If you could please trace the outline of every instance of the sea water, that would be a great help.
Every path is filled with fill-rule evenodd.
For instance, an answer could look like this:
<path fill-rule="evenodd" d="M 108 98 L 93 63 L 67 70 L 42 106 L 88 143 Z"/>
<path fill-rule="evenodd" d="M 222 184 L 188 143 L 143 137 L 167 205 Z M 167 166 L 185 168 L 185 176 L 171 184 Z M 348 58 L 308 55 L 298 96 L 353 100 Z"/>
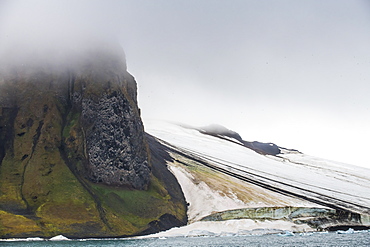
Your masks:
<path fill-rule="evenodd" d="M 302 236 L 298 235 L 292 236 L 267 235 L 259 236 L 245 236 L 205 237 L 177 237 L 145 239 L 107 239 L 55 241 L 0 241 L 0 246 L 17 246 L 28 247 L 51 246 L 102 246 L 106 247 L 127 246 L 143 247 L 156 246 L 167 247 L 174 246 L 178 247 L 199 246 L 197 247 L 206 246 L 267 246 L 271 247 L 284 246 L 306 246 L 310 247 L 317 246 L 334 246 L 338 247 L 345 246 L 367 247 L 370 246 L 370 233 L 368 232 L 355 233 L 357 234 L 316 233 L 309 235 Z"/>

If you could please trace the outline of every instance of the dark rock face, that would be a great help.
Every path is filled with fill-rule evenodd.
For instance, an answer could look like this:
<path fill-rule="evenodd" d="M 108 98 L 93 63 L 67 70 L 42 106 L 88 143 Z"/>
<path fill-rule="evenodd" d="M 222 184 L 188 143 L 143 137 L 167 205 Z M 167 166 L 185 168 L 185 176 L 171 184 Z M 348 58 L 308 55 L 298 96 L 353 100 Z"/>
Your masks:
<path fill-rule="evenodd" d="M 75 131 L 83 134 L 80 138 L 84 145 L 84 171 L 87 178 L 96 183 L 118 186 L 126 186 L 138 189 L 145 189 L 149 185 L 150 169 L 148 161 L 148 150 L 143 136 L 144 128 L 140 117 L 140 113 L 137 103 L 136 83 L 132 76 L 126 71 L 126 65 L 124 59 L 113 51 L 107 51 L 104 53 L 98 52 L 94 55 L 99 58 L 81 66 L 70 75 L 68 86 L 69 103 L 70 107 L 69 114 L 79 115 L 78 121 L 79 125 L 74 125 Z M 76 153 L 79 147 L 72 144 L 68 150 L 71 153 Z M 81 158 L 74 156 L 71 161 L 72 163 Z M 73 136 L 73 132 L 68 134 Z"/>
<path fill-rule="evenodd" d="M 276 144 L 272 143 L 265 143 L 254 141 L 253 142 L 243 141 L 242 143 L 248 148 L 249 148 L 260 154 L 267 155 L 277 155 L 281 153 L 280 149 Z"/>
<path fill-rule="evenodd" d="M 121 92 L 114 91 L 106 93 L 96 102 L 89 98 L 82 100 L 82 121 L 86 123 L 90 128 L 86 130 L 86 144 L 89 161 L 88 169 L 90 181 L 114 185 L 128 185 L 138 189 L 144 189 L 149 181 L 150 170 L 148 165 L 146 148 L 143 142 L 143 126 L 139 116 L 135 114 L 135 111 L 126 98 Z"/>
<path fill-rule="evenodd" d="M 178 227 L 184 225 L 184 222 L 181 221 L 172 215 L 170 214 L 164 214 L 157 220 L 153 221 L 149 223 L 149 228 L 144 231 L 140 233 L 143 235 L 147 235 L 159 232 L 159 231 L 163 231 L 168 230 L 174 227 Z"/>
<path fill-rule="evenodd" d="M 213 124 L 211 125 L 202 127 L 198 129 L 201 133 L 219 137 L 227 137 L 232 138 L 236 140 L 241 142 L 243 141 L 241 137 L 237 132 L 230 130 L 223 126 L 215 124 Z"/>
<path fill-rule="evenodd" d="M 244 141 L 238 133 L 234 131 L 228 129 L 222 126 L 214 124 L 215 125 L 206 126 L 198 129 L 199 132 L 203 134 L 211 135 L 222 139 L 226 139 L 226 140 L 235 142 L 248 148 L 260 154 L 267 155 L 277 155 L 281 153 L 280 149 L 276 144 L 270 143 L 264 143 L 255 141 L 253 142 Z"/>
<path fill-rule="evenodd" d="M 0 104 L 1 109 L 10 109 L 19 110 L 20 114 L 17 118 L 28 129 L 36 122 L 46 124 L 46 119 L 50 114 L 62 119 L 61 126 L 54 126 L 62 129 L 63 136 L 56 137 L 59 142 L 50 145 L 50 148 L 62 147 L 62 151 L 66 151 L 71 164 L 82 161 L 84 169 L 77 169 L 93 182 L 119 186 L 126 186 L 138 189 L 144 189 L 148 186 L 150 174 L 150 167 L 148 161 L 148 149 L 144 137 L 144 128 L 140 116 L 140 111 L 137 105 L 136 83 L 133 77 L 127 72 L 123 52 L 119 50 L 106 49 L 91 52 L 73 63 L 70 67 L 59 69 L 45 65 L 33 68 L 16 68 L 5 76 L 5 81 L 1 83 Z M 5 156 L 4 141 L 0 146 L 0 160 Z M 19 138 L 27 132 L 23 131 L 18 134 Z M 13 123 L 7 122 L 8 129 Z M 32 98 L 37 94 L 38 99 Z M 44 125 L 39 125 L 41 130 Z"/>

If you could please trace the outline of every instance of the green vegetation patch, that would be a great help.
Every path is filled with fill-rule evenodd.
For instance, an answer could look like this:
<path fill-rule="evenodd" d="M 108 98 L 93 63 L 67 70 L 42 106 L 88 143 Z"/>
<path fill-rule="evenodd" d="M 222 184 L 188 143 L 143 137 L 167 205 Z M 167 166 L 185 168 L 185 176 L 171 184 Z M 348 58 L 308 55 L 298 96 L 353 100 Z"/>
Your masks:
<path fill-rule="evenodd" d="M 0 210 L 0 237 L 5 237 L 9 236 L 13 237 L 22 236 L 26 235 L 23 233 L 27 233 L 29 237 L 30 236 L 34 236 L 40 232 L 41 228 L 32 220 L 20 215 L 17 215 L 3 211 Z"/>
<path fill-rule="evenodd" d="M 22 179 L 23 171 L 23 167 L 18 163 L 13 162 L 13 159 L 7 155 L 4 159 L 0 167 L 0 204 L 4 205 L 7 204 L 13 204 L 13 207 L 17 208 L 25 208 L 26 206 L 22 200 L 22 196 L 20 191 Z"/>
<path fill-rule="evenodd" d="M 71 129 L 75 127 L 76 127 L 77 123 L 78 125 L 79 119 L 81 114 L 77 112 L 71 111 L 67 117 L 67 123 L 63 130 L 63 137 L 66 138 L 70 137 L 71 133 Z"/>
<path fill-rule="evenodd" d="M 132 224 L 138 232 L 144 230 L 151 221 L 158 220 L 161 215 L 168 213 L 177 216 L 178 214 L 177 205 L 174 205 L 168 192 L 164 189 L 163 185 L 156 177 L 152 176 L 148 190 L 133 190 L 126 188 L 117 188 L 99 184 L 91 184 L 91 186 L 102 202 L 105 208 L 116 216 L 121 217 Z"/>

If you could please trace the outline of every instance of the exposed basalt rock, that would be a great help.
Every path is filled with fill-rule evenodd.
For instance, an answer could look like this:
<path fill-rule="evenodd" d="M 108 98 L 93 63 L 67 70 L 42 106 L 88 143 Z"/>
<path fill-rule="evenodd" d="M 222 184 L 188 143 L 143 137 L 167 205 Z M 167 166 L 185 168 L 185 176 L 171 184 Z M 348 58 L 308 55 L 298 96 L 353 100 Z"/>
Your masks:
<path fill-rule="evenodd" d="M 184 222 L 181 221 L 172 215 L 170 214 L 164 214 L 157 220 L 155 220 L 149 223 L 149 227 L 145 231 L 141 232 L 142 235 L 146 235 L 156 233 L 156 232 L 168 230 L 174 227 L 176 227 L 184 225 Z"/>
<path fill-rule="evenodd" d="M 138 189 L 142 189 L 146 187 L 149 181 L 150 170 L 148 164 L 146 148 L 143 142 L 143 126 L 138 115 L 137 116 L 129 102 L 122 93 L 116 91 L 104 94 L 97 103 L 90 99 L 82 99 L 82 120 L 86 125 L 90 126 L 85 132 L 86 143 L 89 160 L 88 168 L 89 174 L 89 178 L 94 182 L 99 182 L 114 185 L 127 185 Z"/>
<path fill-rule="evenodd" d="M 280 149 L 276 144 L 272 143 L 265 143 L 254 141 L 253 142 L 243 141 L 244 146 L 253 150 L 258 153 L 265 155 L 277 155 L 281 153 Z"/>

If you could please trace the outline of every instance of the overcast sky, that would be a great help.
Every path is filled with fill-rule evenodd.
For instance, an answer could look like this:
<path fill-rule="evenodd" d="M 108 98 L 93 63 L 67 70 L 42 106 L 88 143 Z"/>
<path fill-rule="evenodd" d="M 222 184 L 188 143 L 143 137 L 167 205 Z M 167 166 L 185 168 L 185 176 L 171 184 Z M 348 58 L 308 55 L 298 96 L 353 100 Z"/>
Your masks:
<path fill-rule="evenodd" d="M 284 147 L 297 149 L 307 154 L 362 166 L 370 167 L 369 143 L 370 133 L 370 0 L 314 0 L 300 1 L 292 0 L 218 1 L 214 0 L 190 1 L 163 0 L 145 1 L 8 1 L 0 0 L 0 40 L 13 41 L 0 43 L 5 48 L 15 40 L 26 40 L 34 46 L 43 47 L 42 43 L 50 45 L 69 43 L 82 34 L 88 33 L 95 37 L 118 38 L 126 54 L 128 69 L 136 78 L 139 91 L 139 103 L 144 121 L 154 118 L 172 120 L 197 125 L 217 123 L 239 132 L 245 140 L 253 141 L 272 142 Z"/>

